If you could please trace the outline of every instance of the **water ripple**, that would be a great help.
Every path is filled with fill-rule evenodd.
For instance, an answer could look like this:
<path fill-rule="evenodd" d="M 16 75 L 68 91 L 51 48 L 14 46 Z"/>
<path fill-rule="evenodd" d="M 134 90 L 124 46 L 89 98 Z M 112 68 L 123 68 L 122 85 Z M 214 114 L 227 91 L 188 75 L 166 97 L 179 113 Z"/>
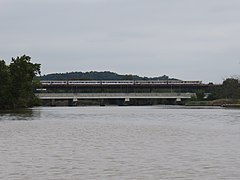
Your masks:
<path fill-rule="evenodd" d="M 153 107 L 87 107 L 65 108 L 61 107 L 49 108 L 35 108 L 26 114 L 6 113 L 0 113 L 0 179 L 8 179 L 12 180 L 23 179 L 49 179 L 53 180 L 66 179 L 182 179 L 238 179 L 240 175 L 240 150 L 240 119 L 238 111 L 221 109 L 194 109 L 157 106 Z"/>

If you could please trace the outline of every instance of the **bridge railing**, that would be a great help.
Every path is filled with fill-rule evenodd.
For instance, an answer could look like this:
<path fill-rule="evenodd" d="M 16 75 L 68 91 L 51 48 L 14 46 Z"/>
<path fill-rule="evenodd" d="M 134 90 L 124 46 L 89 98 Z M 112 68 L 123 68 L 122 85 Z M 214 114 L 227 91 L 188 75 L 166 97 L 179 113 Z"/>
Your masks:
<path fill-rule="evenodd" d="M 165 99 L 163 98 L 170 99 L 175 99 L 179 98 L 182 99 L 186 99 L 190 98 L 196 94 L 194 93 L 36 93 L 35 95 L 41 99 L 101 99 L 101 98 L 105 99 L 109 99 L 130 98 L 141 99 L 156 98 Z"/>

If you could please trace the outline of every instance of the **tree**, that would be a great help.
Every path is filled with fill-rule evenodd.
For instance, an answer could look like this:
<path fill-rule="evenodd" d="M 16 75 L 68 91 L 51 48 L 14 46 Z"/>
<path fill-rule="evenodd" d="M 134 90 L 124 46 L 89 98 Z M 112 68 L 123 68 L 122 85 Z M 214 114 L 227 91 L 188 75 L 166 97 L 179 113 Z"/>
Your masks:
<path fill-rule="evenodd" d="M 132 74 L 127 74 L 129 75 L 124 75 L 122 78 L 122 80 L 133 80 L 134 79 Z"/>
<path fill-rule="evenodd" d="M 12 104 L 13 108 L 18 107 L 27 107 L 32 105 L 33 100 L 35 97 L 33 91 L 33 78 L 38 74 L 40 74 L 40 64 L 35 64 L 31 63 L 31 57 L 24 55 L 20 57 L 15 58 L 17 59 L 12 58 L 12 61 L 10 65 L 9 64 L 9 69 L 11 81 L 11 89 L 10 91 L 13 98 L 13 100 Z"/>
<path fill-rule="evenodd" d="M 6 65 L 4 60 L 0 60 L 0 109 L 10 108 L 9 107 L 11 106 L 12 98 L 10 92 L 11 86 L 11 82 L 9 70 L 8 66 Z"/>
<path fill-rule="evenodd" d="M 198 101 L 203 101 L 205 96 L 204 91 L 200 90 L 199 89 L 196 93 L 196 97 Z"/>
<path fill-rule="evenodd" d="M 239 95 L 240 95 L 239 93 L 240 91 L 238 79 L 231 78 L 227 78 L 229 79 L 224 80 L 222 86 L 222 97 L 225 98 L 236 99 L 240 97 Z"/>

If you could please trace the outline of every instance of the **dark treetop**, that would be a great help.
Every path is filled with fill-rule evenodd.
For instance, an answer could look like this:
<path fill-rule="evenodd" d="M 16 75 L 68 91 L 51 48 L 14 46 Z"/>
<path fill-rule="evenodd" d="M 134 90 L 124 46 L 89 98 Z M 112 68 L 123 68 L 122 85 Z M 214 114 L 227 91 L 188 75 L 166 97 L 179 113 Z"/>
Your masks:
<path fill-rule="evenodd" d="M 26 107 L 30 107 L 34 105 L 36 99 L 33 92 L 33 88 L 34 84 L 33 79 L 37 74 L 40 74 L 40 64 L 35 64 L 31 63 L 31 57 L 24 55 L 23 56 L 15 58 L 16 59 L 12 58 L 10 65 L 6 65 L 5 61 L 4 60 L 0 60 L 0 109 L 12 109 Z"/>
<path fill-rule="evenodd" d="M 158 77 L 148 78 L 150 77 L 142 77 L 135 75 L 129 74 L 125 75 L 121 75 L 113 72 L 107 71 L 99 72 L 95 71 L 92 71 L 88 72 L 76 72 L 60 73 L 48 74 L 41 77 L 41 80 L 169 80 L 174 78 L 169 78 L 169 77 L 165 75 Z"/>

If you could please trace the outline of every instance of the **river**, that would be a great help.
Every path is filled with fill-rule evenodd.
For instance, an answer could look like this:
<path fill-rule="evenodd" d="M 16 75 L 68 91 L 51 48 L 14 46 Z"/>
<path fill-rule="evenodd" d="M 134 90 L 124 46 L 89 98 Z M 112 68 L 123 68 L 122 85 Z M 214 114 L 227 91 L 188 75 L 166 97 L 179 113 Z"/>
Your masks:
<path fill-rule="evenodd" d="M 231 180 L 240 179 L 240 110 L 234 109 L 212 108 L 189 108 L 177 106 L 120 107 L 115 106 L 107 106 L 103 107 L 41 107 L 19 112 L 11 112 L 0 113 L 0 180 L 66 180 L 123 179 L 179 179 L 188 180 L 197 179 L 201 180 L 205 179 L 216 180 L 222 179 Z"/>

